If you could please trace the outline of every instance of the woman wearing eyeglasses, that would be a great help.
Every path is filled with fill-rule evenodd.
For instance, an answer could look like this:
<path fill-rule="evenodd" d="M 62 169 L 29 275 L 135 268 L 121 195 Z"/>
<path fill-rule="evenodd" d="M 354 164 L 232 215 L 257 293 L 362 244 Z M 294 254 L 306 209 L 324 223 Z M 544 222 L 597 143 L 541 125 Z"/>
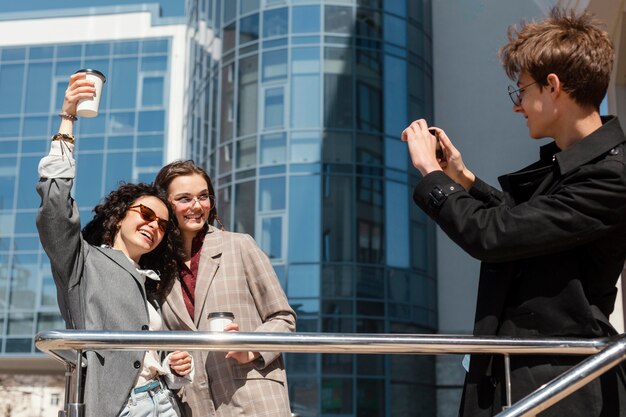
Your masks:
<path fill-rule="evenodd" d="M 62 109 L 59 133 L 53 137 L 50 153 L 40 161 L 38 191 L 42 200 L 37 217 L 37 226 L 43 247 L 50 259 L 60 310 L 68 328 L 94 330 L 160 330 L 162 321 L 157 306 L 177 275 L 178 232 L 170 221 L 169 203 L 151 186 L 146 184 L 125 184 L 109 194 L 94 210 L 95 216 L 81 234 L 78 207 L 71 194 L 75 174 L 73 126 L 78 100 L 93 98 L 95 89 L 82 73 L 71 76 Z M 84 399 L 86 417 L 145 416 L 173 417 L 179 414 L 171 393 L 165 384 L 176 389 L 191 380 L 192 358 L 187 352 L 173 352 L 163 362 L 156 351 L 91 351 L 86 353 L 87 366 Z"/>
<path fill-rule="evenodd" d="M 269 260 L 249 235 L 224 231 L 213 226 L 216 220 L 221 226 L 215 205 L 213 184 L 207 173 L 191 161 L 176 161 L 162 168 L 155 179 L 155 186 L 167 194 L 182 236 L 185 259 L 180 265 L 180 275 L 162 306 L 164 323 L 170 330 L 209 330 L 209 314 L 213 312 L 233 312 L 235 322 L 225 327 L 225 331 L 266 332 L 291 332 L 295 330 L 295 313 L 290 307 Z M 197 366 L 194 382 L 182 388 L 179 393 L 187 412 L 194 416 L 291 416 L 283 360 L 279 352 L 213 352 L 193 351 L 192 355 Z"/>

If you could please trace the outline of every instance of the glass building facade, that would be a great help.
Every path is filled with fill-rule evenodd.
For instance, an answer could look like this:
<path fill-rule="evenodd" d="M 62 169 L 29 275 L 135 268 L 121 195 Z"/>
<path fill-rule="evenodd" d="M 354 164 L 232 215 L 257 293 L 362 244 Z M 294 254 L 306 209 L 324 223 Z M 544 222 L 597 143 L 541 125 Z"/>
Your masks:
<path fill-rule="evenodd" d="M 188 155 L 208 168 L 217 188 L 217 210 L 227 230 L 251 234 L 270 257 L 290 301 L 298 315 L 297 332 L 372 333 L 427 333 L 437 330 L 434 228 L 410 198 L 416 175 L 399 135 L 411 119 L 422 117 L 432 120 L 431 0 L 191 0 L 187 2 L 188 24 L 192 30 L 187 137 Z M 422 356 L 327 354 L 286 354 L 290 396 L 294 410 L 302 416 L 396 416 L 435 415 L 434 359 Z M 214 30 L 216 39 L 202 35 L 208 28 Z"/>
<path fill-rule="evenodd" d="M 170 38 L 158 38 L 103 42 L 32 45 L 0 48 L 0 171 L 0 329 L 1 351 L 4 355 L 22 355 L 35 352 L 33 338 L 38 331 L 65 327 L 58 311 L 55 286 L 51 274 L 49 262 L 40 245 L 35 223 L 36 212 L 40 201 L 35 189 L 38 162 L 48 151 L 50 137 L 58 128 L 60 109 L 70 75 L 80 68 L 96 68 L 108 76 L 101 100 L 99 117 L 91 119 L 81 118 L 75 130 L 78 174 L 74 190 L 83 222 L 91 218 L 91 209 L 120 182 L 151 181 L 164 162 L 165 130 L 168 118 L 167 87 L 169 80 Z"/>

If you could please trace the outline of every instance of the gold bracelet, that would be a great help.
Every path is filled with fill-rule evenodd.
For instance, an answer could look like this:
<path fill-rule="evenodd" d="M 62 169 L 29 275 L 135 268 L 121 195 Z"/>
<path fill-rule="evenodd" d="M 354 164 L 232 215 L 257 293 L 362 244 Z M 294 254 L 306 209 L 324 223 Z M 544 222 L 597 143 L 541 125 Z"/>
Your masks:
<path fill-rule="evenodd" d="M 60 133 L 58 133 L 51 137 L 52 142 L 53 141 L 58 140 L 62 140 L 69 143 L 74 144 L 75 140 L 74 136 L 70 134 Z"/>
<path fill-rule="evenodd" d="M 66 112 L 62 112 L 57 115 L 63 119 L 68 119 L 66 120 L 74 121 L 78 120 L 78 117 L 75 115 L 70 114 Z"/>

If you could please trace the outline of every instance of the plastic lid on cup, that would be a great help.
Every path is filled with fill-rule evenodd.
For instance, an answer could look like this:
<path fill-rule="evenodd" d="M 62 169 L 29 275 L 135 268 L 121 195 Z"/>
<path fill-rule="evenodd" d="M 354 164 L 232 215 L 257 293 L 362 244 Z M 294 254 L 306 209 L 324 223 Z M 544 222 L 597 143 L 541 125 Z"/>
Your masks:
<path fill-rule="evenodd" d="M 211 312 L 213 313 L 209 313 L 208 317 L 209 319 L 222 318 L 227 318 L 234 319 L 234 314 L 231 312 Z"/>
<path fill-rule="evenodd" d="M 101 72 L 97 70 L 88 68 L 84 68 L 86 69 L 80 69 L 75 72 L 76 73 L 74 74 L 83 72 L 88 73 L 92 73 L 102 78 L 104 84 L 106 81 L 106 76 Z"/>

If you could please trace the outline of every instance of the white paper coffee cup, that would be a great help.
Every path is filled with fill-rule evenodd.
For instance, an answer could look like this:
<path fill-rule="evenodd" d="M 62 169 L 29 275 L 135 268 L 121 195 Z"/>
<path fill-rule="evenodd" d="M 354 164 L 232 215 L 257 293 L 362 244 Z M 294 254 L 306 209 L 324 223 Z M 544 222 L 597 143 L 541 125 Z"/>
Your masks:
<path fill-rule="evenodd" d="M 78 102 L 76 116 L 89 118 L 96 117 L 98 114 L 99 105 L 102 92 L 103 85 L 106 81 L 104 74 L 97 70 L 93 69 L 81 69 L 75 72 L 78 73 L 82 72 L 86 73 L 86 79 L 94 82 L 96 91 L 94 97 L 90 99 L 83 99 Z"/>
<path fill-rule="evenodd" d="M 231 312 L 213 312 L 208 315 L 209 325 L 209 331 L 224 331 L 224 327 L 229 323 L 233 322 L 234 318 L 234 314 Z"/>

